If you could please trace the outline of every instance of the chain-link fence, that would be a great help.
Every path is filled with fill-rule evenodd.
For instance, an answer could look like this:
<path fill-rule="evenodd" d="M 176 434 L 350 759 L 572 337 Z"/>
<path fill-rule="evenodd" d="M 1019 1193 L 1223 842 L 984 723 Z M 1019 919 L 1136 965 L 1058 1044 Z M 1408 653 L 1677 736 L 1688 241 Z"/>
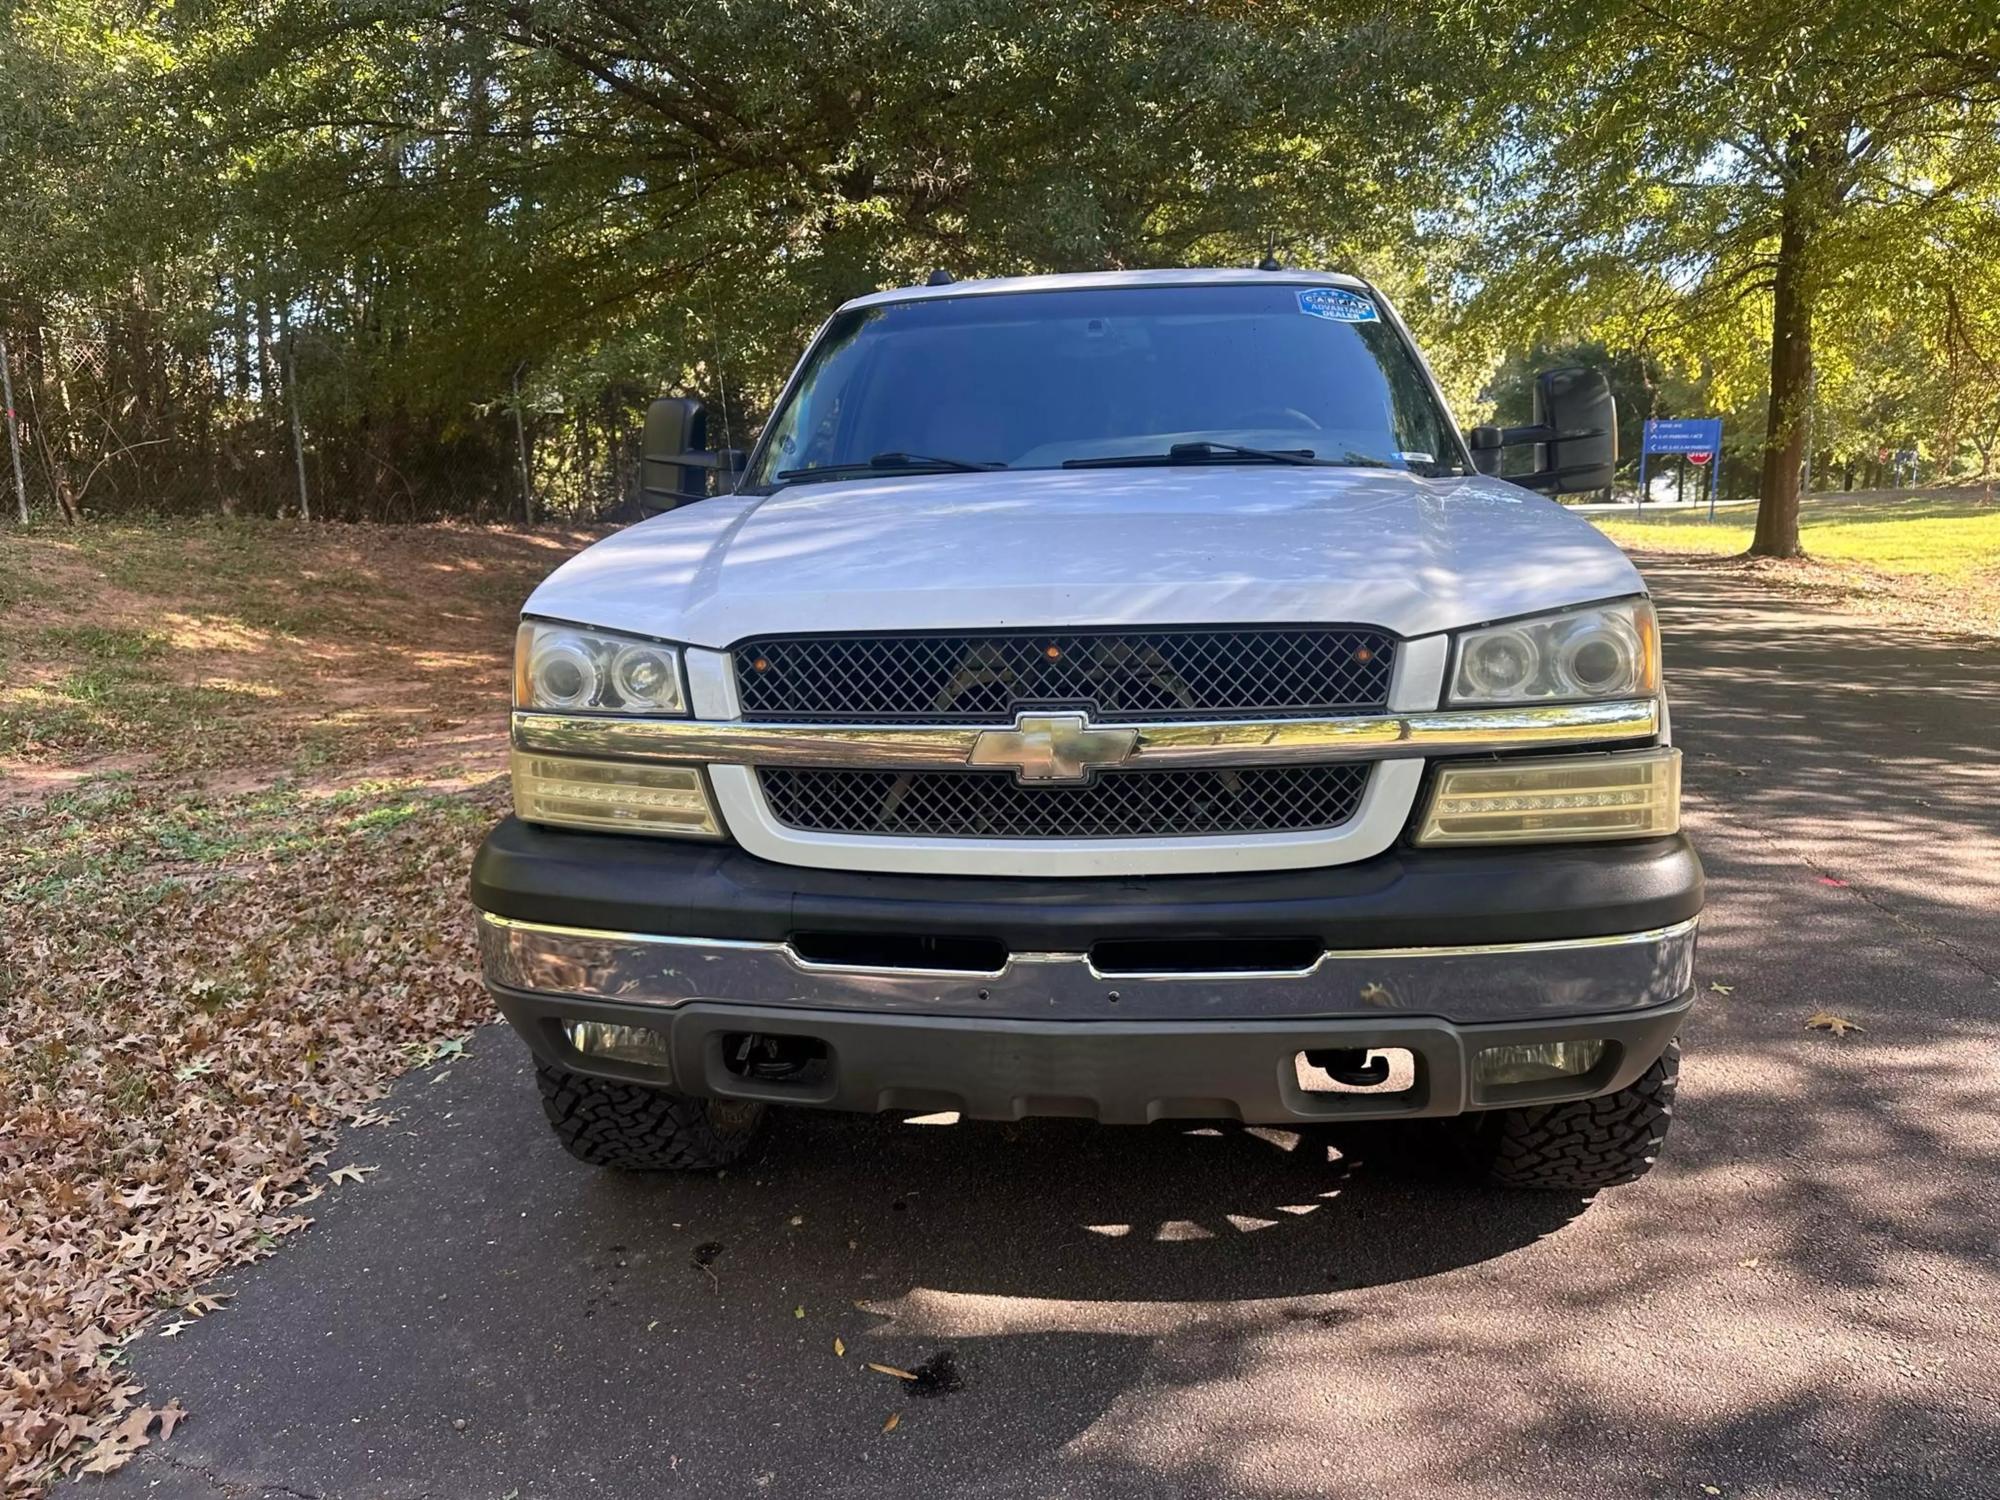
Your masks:
<path fill-rule="evenodd" d="M 6 420 L 0 464 L 1 514 L 75 521 L 89 516 L 235 514 L 395 521 L 593 519 L 632 513 L 637 488 L 644 391 L 603 392 L 583 412 L 523 409 L 518 383 L 479 411 L 449 422 L 343 400 L 342 353 L 302 335 L 208 340 L 191 349 L 122 315 L 87 314 L 0 325 Z"/>

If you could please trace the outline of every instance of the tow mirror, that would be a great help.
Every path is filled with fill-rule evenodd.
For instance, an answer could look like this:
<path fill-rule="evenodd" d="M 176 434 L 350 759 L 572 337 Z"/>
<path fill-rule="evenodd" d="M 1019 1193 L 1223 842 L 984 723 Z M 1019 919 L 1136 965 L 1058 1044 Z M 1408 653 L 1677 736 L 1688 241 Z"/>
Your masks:
<path fill-rule="evenodd" d="M 1605 374 L 1597 369 L 1573 368 L 1540 372 L 1536 382 L 1536 414 L 1538 423 L 1552 434 L 1542 445 L 1537 469 L 1549 477 L 1553 493 L 1575 493 L 1609 489 L 1618 456 L 1615 401 Z"/>
<path fill-rule="evenodd" d="M 1513 483 L 1558 494 L 1601 490 L 1610 487 L 1617 458 L 1616 408 L 1607 377 L 1596 369 L 1569 368 L 1541 372 L 1536 379 L 1534 398 L 1535 423 L 1524 427 L 1479 426 L 1467 432 L 1467 445 L 1477 472 L 1498 475 L 1504 447 L 1535 444 L 1535 471 L 1507 478 Z"/>
<path fill-rule="evenodd" d="M 641 500 L 646 508 L 657 513 L 709 497 L 709 473 L 719 471 L 733 475 L 744 467 L 744 453 L 734 449 L 711 451 L 707 449 L 707 416 L 704 404 L 692 397 L 661 397 L 649 404 L 642 437 Z"/>

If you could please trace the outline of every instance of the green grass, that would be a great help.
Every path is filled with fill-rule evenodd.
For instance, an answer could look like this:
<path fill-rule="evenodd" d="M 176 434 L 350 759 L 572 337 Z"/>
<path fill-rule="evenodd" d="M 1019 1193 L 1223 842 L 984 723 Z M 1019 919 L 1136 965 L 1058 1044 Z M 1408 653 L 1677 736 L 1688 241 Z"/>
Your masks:
<path fill-rule="evenodd" d="M 1801 508 L 1801 542 L 1808 555 L 1823 562 L 1857 564 L 1885 573 L 1962 580 L 2000 575 L 2000 504 L 1981 499 L 1929 496 L 1889 502 L 1849 502 L 1830 497 L 1807 501 Z M 1748 549 L 1754 524 L 1754 507 L 1739 507 L 1719 512 L 1716 522 L 1707 522 L 1704 511 L 1683 511 L 1639 521 L 1608 517 L 1592 517 L 1607 535 L 1626 549 L 1716 555 L 1737 554 Z"/>
<path fill-rule="evenodd" d="M 92 745 L 114 747 L 134 735 L 193 732 L 235 707 L 227 691 L 175 683 L 167 673 L 168 641 L 156 632 L 85 625 L 45 627 L 16 640 L 4 663 L 11 675 L 13 665 L 57 664 L 65 670 L 39 687 L 9 694 L 0 704 L 0 754 L 38 746 L 62 747 Z"/>
<path fill-rule="evenodd" d="M 18 605 L 46 598 L 50 592 L 47 586 L 33 576 L 31 567 L 20 548 L 0 545 L 0 612 Z"/>
<path fill-rule="evenodd" d="M 82 659 L 108 670 L 158 659 L 166 650 L 166 639 L 156 633 L 85 625 L 49 627 L 40 633 L 39 644 L 48 654 Z"/>
<path fill-rule="evenodd" d="M 148 910 L 192 874 L 206 873 L 228 879 L 327 848 L 333 841 L 352 835 L 383 837 L 414 824 L 457 838 L 492 821 L 490 811 L 461 796 L 431 792 L 404 780 L 376 780 L 324 797 L 287 783 L 265 791 L 212 798 L 140 783 L 128 775 L 109 772 L 49 798 L 38 808 L 28 806 L 0 813 L 0 841 L 13 855 L 8 879 L 0 883 L 0 902 L 98 901 Z"/>
<path fill-rule="evenodd" d="M 43 689 L 0 705 L 0 754 L 18 753 L 32 749 L 94 753 L 146 739 L 191 738 L 211 731 L 241 707 L 236 695 L 224 689 L 173 683 L 147 670 L 98 665 L 67 673 Z"/>

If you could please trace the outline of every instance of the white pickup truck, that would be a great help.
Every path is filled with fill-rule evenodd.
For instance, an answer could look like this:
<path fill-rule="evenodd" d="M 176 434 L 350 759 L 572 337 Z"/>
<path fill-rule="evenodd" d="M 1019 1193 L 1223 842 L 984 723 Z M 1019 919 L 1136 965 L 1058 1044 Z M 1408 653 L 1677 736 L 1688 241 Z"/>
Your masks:
<path fill-rule="evenodd" d="M 647 487 L 673 509 L 601 541 L 560 567 L 528 600 L 520 627 L 512 731 L 515 812 L 484 843 L 471 878 L 488 986 L 537 1059 L 542 1102 L 559 1138 L 584 1161 L 620 1168 L 719 1167 L 753 1146 L 772 1106 L 1300 1125 L 1368 1119 L 1426 1122 L 1470 1168 L 1506 1185 L 1584 1191 L 1641 1175 L 1663 1146 L 1689 1005 L 1703 874 L 1682 834 L 1654 611 L 1635 568 L 1584 521 L 1525 487 L 1580 492 L 1609 484 L 1616 426 L 1601 374 L 1545 373 L 1535 427 L 1459 431 L 1410 336 L 1381 295 L 1354 277 L 1262 268 L 932 282 L 847 303 L 815 338 L 751 454 L 705 452 L 700 406 L 664 398 L 648 417 Z M 1510 482 L 1489 476 L 1508 445 L 1533 445 L 1535 471 Z"/>

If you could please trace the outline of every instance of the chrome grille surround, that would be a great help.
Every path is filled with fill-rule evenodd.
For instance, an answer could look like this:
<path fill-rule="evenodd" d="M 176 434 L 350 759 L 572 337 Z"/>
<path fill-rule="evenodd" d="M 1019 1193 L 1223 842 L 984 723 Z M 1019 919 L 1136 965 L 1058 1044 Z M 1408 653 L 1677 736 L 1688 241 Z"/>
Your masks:
<path fill-rule="evenodd" d="M 1354 816 L 1372 769 L 1366 763 L 1344 763 L 1206 770 L 1106 770 L 1078 785 L 1026 785 L 1006 770 L 886 771 L 769 767 L 759 770 L 760 785 L 777 822 L 803 831 L 877 836 L 1040 839 L 1125 838 L 1294 832 L 1337 828 Z"/>
<path fill-rule="evenodd" d="M 945 634 L 768 637 L 743 641 L 730 651 L 743 717 L 756 721 L 963 724 L 1005 722 L 1022 708 L 1081 707 L 1098 724 L 1301 718 L 1386 706 L 1398 642 L 1388 633 L 1363 627 L 1316 626 L 1009 631 Z"/>
<path fill-rule="evenodd" d="M 1257 722 L 1173 722 L 1138 726 L 1132 767 L 1235 767 L 1567 749 L 1657 737 L 1664 723 L 1658 698 L 1362 714 Z M 515 748 L 543 753 L 710 765 L 954 769 L 967 767 L 983 730 L 967 726 L 789 724 L 565 714 L 515 710 L 511 729 Z"/>

